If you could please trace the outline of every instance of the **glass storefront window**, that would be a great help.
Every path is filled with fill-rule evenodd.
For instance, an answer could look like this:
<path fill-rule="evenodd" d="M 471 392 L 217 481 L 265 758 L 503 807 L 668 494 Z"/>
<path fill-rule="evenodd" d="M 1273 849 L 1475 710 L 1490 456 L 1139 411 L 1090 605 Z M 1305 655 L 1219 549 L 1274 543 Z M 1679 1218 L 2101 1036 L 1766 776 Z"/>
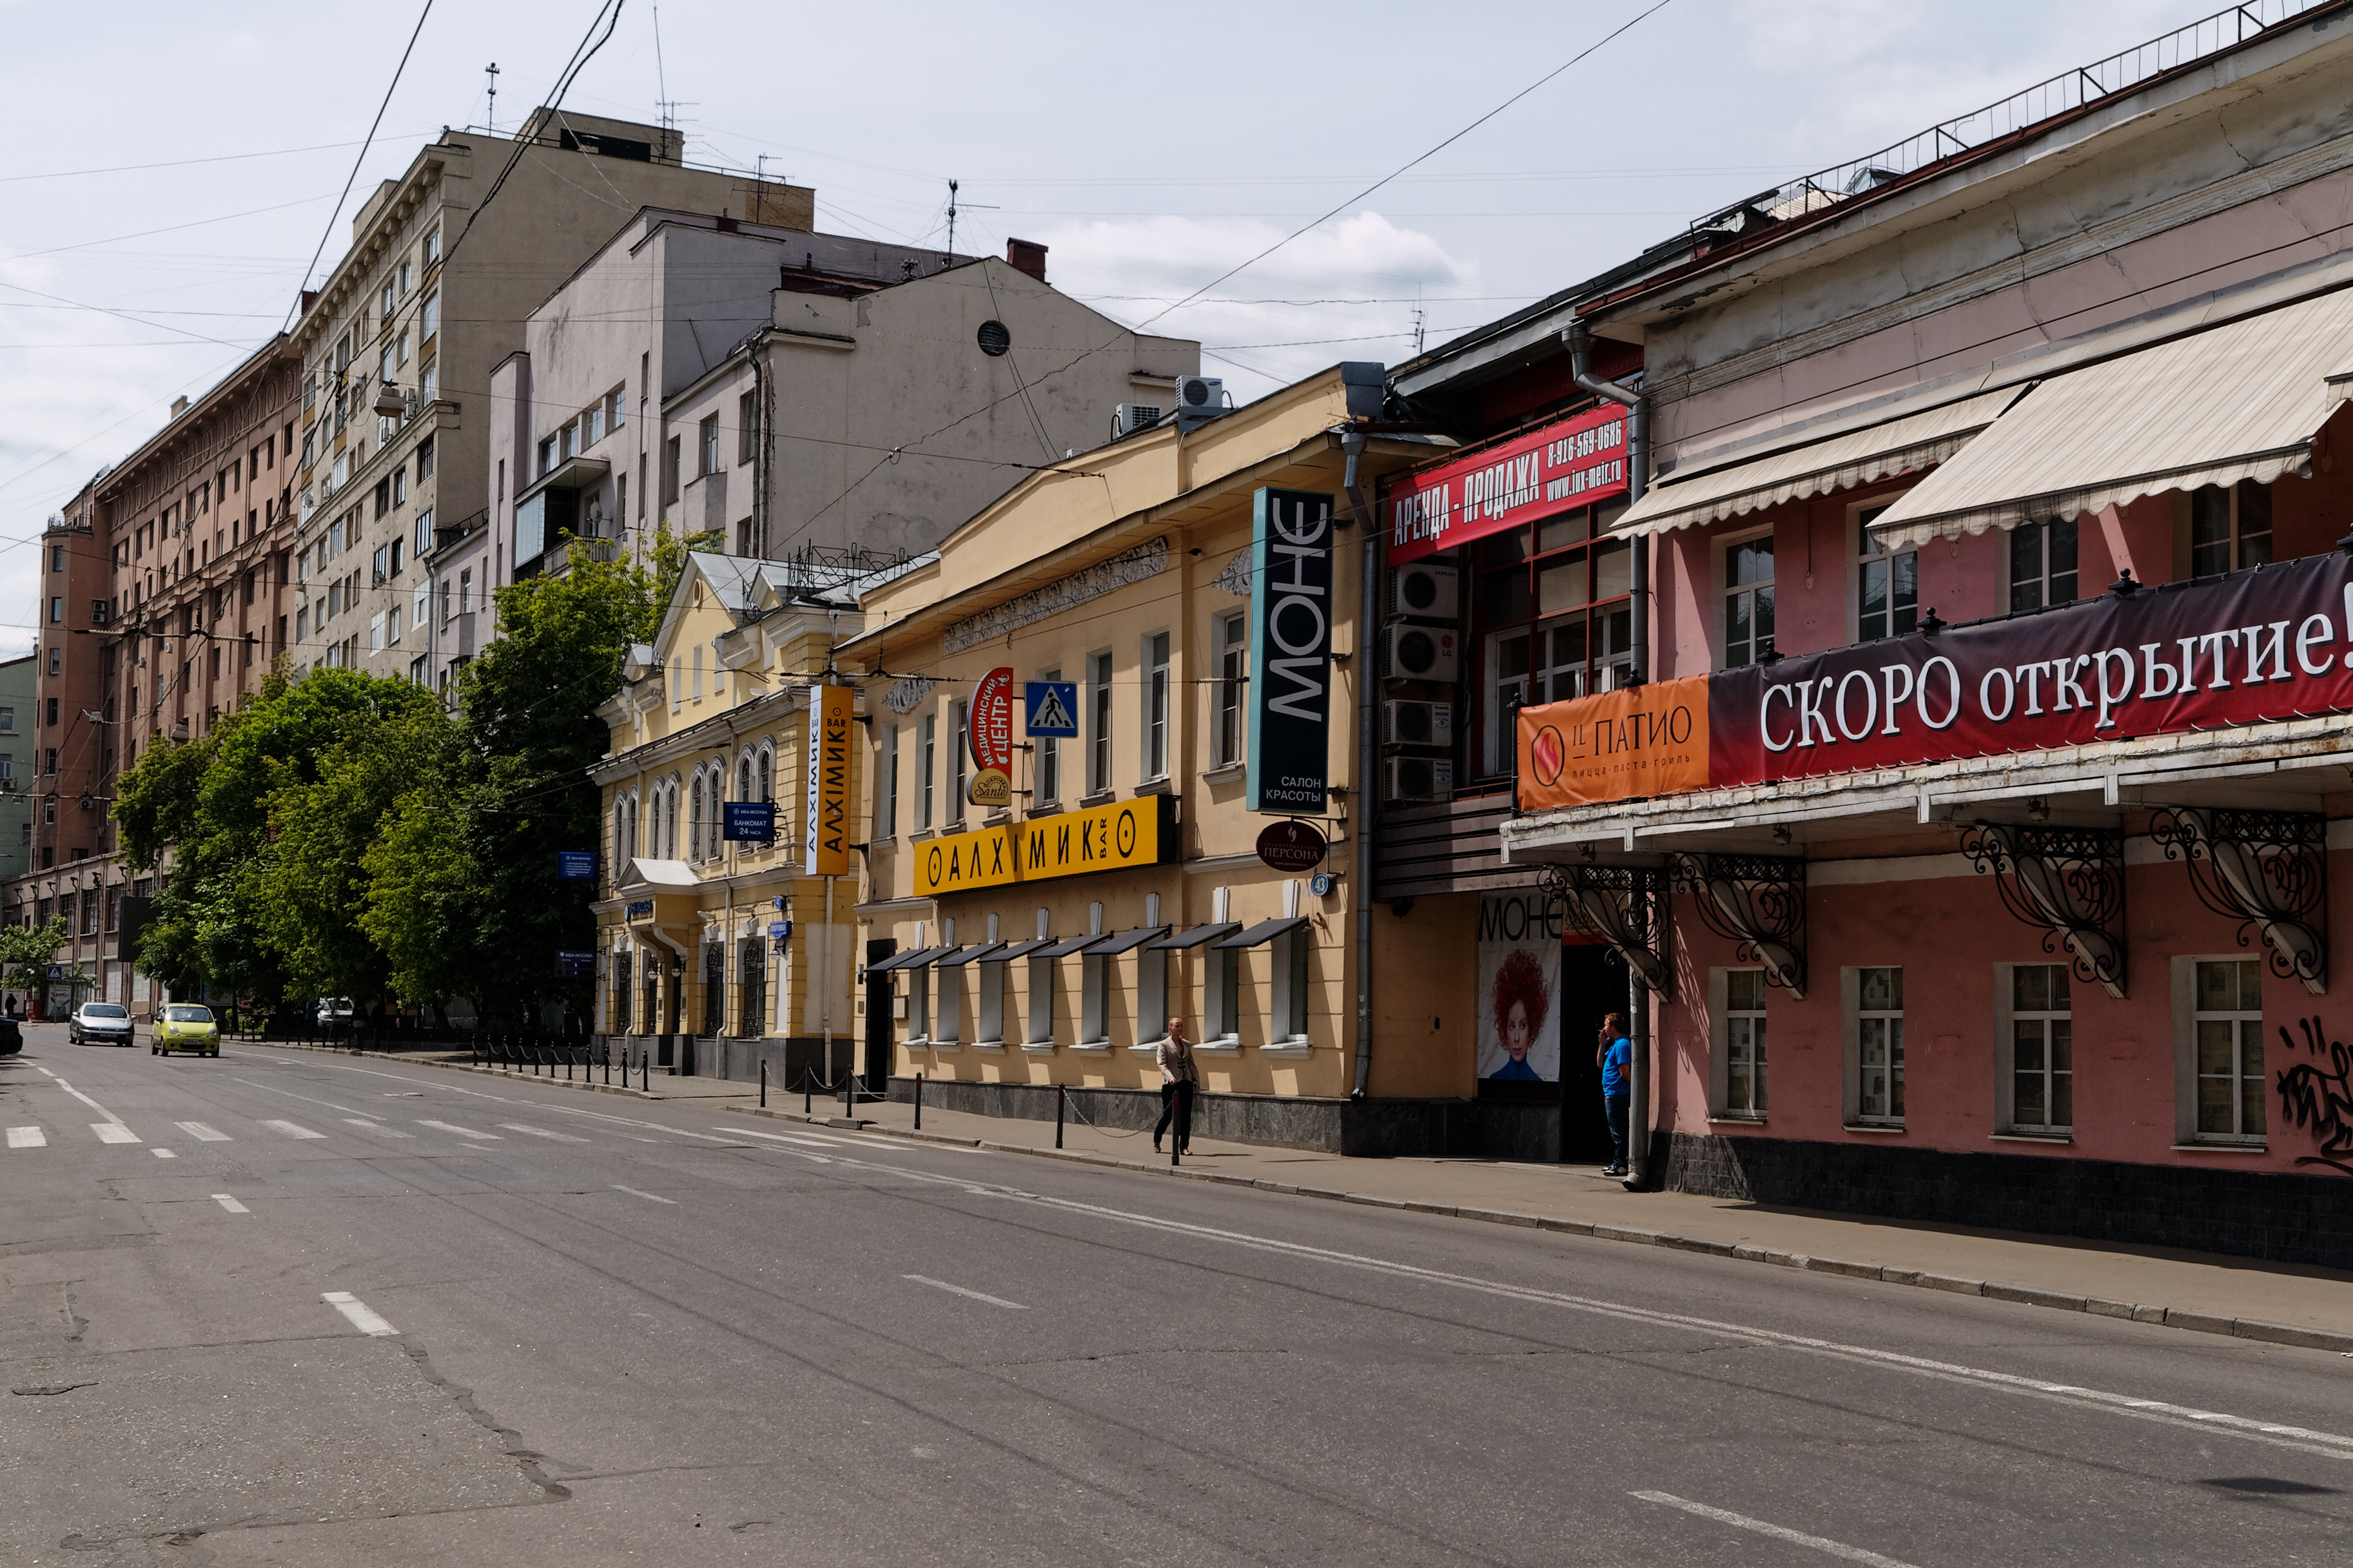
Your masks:
<path fill-rule="evenodd" d="M 1554 702 L 1623 687 L 1632 672 L 1630 595 L 1633 555 L 1630 542 L 1607 538 L 1606 524 L 1597 530 L 1596 510 L 1609 518 L 1624 509 L 1621 503 L 1581 508 L 1481 540 L 1472 547 L 1476 638 L 1468 639 L 1479 658 L 1476 764 L 1487 778 L 1505 776 L 1513 770 L 1514 718 L 1519 706 Z"/>

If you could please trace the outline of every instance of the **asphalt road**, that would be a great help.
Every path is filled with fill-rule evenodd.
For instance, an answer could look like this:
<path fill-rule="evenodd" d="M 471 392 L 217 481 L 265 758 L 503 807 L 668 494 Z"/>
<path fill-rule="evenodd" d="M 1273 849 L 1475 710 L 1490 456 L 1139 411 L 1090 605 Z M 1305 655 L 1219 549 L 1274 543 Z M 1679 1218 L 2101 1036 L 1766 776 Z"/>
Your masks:
<path fill-rule="evenodd" d="M 2353 1560 L 2353 1359 L 1717 1259 L 769 1121 L 373 1060 L 230 1047 L 219 1061 L 65 1046 L 60 1030 L 34 1026 L 23 1057 L 0 1059 L 0 1562 L 96 1568 L 174 1564 L 1620 1564 L 2339 1563 Z"/>

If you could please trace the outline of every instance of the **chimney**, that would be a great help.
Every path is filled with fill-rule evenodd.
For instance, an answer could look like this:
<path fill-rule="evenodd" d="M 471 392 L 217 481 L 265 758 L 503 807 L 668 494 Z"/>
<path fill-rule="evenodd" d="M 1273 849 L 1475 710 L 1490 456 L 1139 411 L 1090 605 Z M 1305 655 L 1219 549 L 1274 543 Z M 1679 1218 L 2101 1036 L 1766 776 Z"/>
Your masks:
<path fill-rule="evenodd" d="M 183 415 L 189 405 L 189 400 L 185 395 L 174 397 L 170 409 L 170 418 L 175 420 Z"/>
<path fill-rule="evenodd" d="M 1005 258 L 1009 266 L 1030 276 L 1042 284 L 1046 281 L 1046 266 L 1047 246 L 1018 238 L 1008 238 Z"/>

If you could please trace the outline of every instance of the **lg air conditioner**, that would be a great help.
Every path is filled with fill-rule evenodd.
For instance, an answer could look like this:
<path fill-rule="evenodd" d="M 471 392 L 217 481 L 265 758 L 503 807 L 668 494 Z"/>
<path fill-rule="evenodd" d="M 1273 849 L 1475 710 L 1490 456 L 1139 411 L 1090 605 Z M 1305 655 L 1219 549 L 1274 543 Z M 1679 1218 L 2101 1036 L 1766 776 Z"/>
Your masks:
<path fill-rule="evenodd" d="M 1381 703 L 1381 742 L 1386 745 L 1451 749 L 1453 741 L 1451 703 L 1391 699 Z"/>
<path fill-rule="evenodd" d="M 1455 568 L 1437 564 L 1418 563 L 1396 568 L 1390 575 L 1389 616 L 1452 623 L 1459 619 L 1459 574 Z"/>
<path fill-rule="evenodd" d="M 1450 759 L 1400 756 L 1385 759 L 1383 775 L 1383 799 L 1385 803 L 1442 801 L 1450 799 L 1453 789 L 1453 764 Z"/>
<path fill-rule="evenodd" d="M 1459 635 L 1452 629 L 1394 624 L 1382 628 L 1380 645 L 1381 674 L 1384 678 L 1422 680 L 1453 685 L 1459 679 Z"/>
<path fill-rule="evenodd" d="M 1115 406 L 1110 438 L 1116 440 L 1147 428 L 1160 422 L 1166 411 L 1158 405 L 1134 404 L 1123 404 Z"/>

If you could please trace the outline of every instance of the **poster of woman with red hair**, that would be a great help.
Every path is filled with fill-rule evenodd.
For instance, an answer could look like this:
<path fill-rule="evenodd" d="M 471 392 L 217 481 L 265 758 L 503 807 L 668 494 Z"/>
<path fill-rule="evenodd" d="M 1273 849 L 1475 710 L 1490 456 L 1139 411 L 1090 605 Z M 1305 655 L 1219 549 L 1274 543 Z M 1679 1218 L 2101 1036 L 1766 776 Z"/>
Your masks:
<path fill-rule="evenodd" d="M 1560 936 L 1540 894 L 1482 899 L 1479 947 L 1480 985 L 1478 1076 L 1504 1081 L 1557 1082 L 1561 1074 L 1556 996 L 1560 970 Z"/>

